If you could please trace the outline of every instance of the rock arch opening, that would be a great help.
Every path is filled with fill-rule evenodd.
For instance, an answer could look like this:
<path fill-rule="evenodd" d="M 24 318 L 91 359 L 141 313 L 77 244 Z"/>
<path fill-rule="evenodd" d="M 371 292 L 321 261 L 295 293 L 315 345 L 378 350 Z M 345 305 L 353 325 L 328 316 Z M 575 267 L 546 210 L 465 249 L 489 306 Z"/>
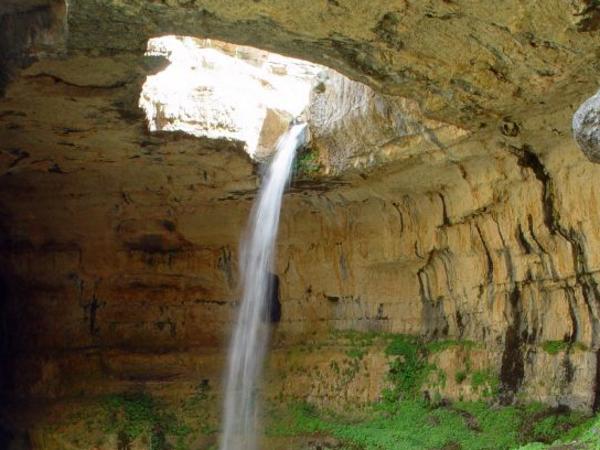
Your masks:
<path fill-rule="evenodd" d="M 215 139 L 221 138 L 242 141 L 248 154 L 255 159 L 263 159 L 271 153 L 278 138 L 287 128 L 292 120 L 305 112 L 309 102 L 311 90 L 318 81 L 318 75 L 327 68 L 319 65 L 246 46 L 242 46 L 211 39 L 202 39 L 191 37 L 171 35 L 149 39 L 146 55 L 165 58 L 170 63 L 163 71 L 147 77 L 138 103 L 145 112 L 150 131 L 181 131 L 197 136 Z"/>

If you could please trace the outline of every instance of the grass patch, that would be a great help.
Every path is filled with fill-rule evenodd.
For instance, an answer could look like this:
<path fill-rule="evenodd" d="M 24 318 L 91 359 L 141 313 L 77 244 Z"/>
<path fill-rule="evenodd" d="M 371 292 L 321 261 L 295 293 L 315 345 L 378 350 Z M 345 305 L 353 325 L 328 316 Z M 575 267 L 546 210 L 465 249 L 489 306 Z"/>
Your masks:
<path fill-rule="evenodd" d="M 146 437 L 149 441 L 149 450 L 157 450 L 186 449 L 185 442 L 186 438 L 191 432 L 191 428 L 181 421 L 162 404 L 148 394 L 142 393 L 129 393 L 110 396 L 105 399 L 105 406 L 111 417 L 108 428 L 108 432 L 116 432 L 121 445 L 126 447 L 140 436 Z M 176 441 L 173 447 L 168 441 L 166 436 L 172 436 Z"/>
<path fill-rule="evenodd" d="M 491 398 L 496 396 L 499 394 L 500 386 L 500 381 L 498 377 L 492 370 L 488 369 L 474 371 L 471 375 L 471 384 L 473 388 L 481 393 L 484 398 Z"/>
<path fill-rule="evenodd" d="M 584 438 L 593 425 L 582 415 L 565 411 L 545 417 L 531 408 L 511 406 L 496 407 L 484 402 L 458 402 L 454 404 L 435 407 L 419 400 L 405 400 L 398 403 L 396 410 L 392 413 L 378 405 L 357 415 L 341 414 L 320 410 L 307 403 L 292 404 L 284 413 L 270 414 L 273 419 L 267 428 L 267 436 L 328 435 L 340 440 L 346 448 L 369 450 L 404 450 L 458 448 L 465 450 L 499 450 L 521 448 L 529 450 L 546 448 L 544 443 L 530 443 L 542 435 L 546 439 L 563 436 L 570 429 Z M 535 434 L 526 434 L 522 431 L 534 421 Z"/>
<path fill-rule="evenodd" d="M 554 355 L 560 352 L 568 350 L 569 343 L 564 341 L 554 340 L 549 340 L 551 341 L 546 341 L 542 343 L 542 349 L 549 354 Z"/>
<path fill-rule="evenodd" d="M 49 448 L 144 448 L 150 450 L 185 450 L 191 448 L 190 443 L 199 436 L 213 434 L 216 429 L 217 419 L 214 415 L 216 411 L 214 397 L 211 393 L 207 381 L 202 381 L 192 394 L 178 399 L 165 400 L 153 396 L 145 392 L 128 392 L 88 399 L 72 403 L 53 418 L 53 425 L 39 430 L 45 441 L 53 443 Z"/>
<path fill-rule="evenodd" d="M 555 355 L 560 352 L 572 350 L 587 351 L 588 347 L 581 342 L 570 343 L 566 341 L 562 340 L 550 340 L 542 343 L 541 348 L 546 352 L 551 355 Z"/>

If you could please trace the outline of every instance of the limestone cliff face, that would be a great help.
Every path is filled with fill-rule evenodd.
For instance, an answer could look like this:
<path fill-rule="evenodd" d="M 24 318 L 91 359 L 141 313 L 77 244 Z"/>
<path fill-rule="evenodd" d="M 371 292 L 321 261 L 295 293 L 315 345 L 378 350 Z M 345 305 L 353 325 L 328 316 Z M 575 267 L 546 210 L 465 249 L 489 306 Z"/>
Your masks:
<path fill-rule="evenodd" d="M 444 148 L 455 143 L 469 135 L 467 130 L 450 124 L 430 119 L 424 116 L 417 102 L 401 97 L 379 94 L 369 87 L 361 83 L 355 82 L 332 70 L 321 72 L 311 95 L 311 100 L 307 113 L 312 139 L 312 145 L 323 165 L 323 172 L 329 175 L 335 175 L 353 169 L 365 169 L 388 162 L 407 159 L 440 148 Z"/>
<path fill-rule="evenodd" d="M 238 243 L 258 185 L 258 171 L 238 142 L 202 139 L 175 133 L 150 133 L 137 105 L 144 78 L 160 69 L 143 55 L 147 38 L 165 31 L 223 38 L 321 62 L 368 83 L 368 87 L 330 77 L 325 90 L 315 94 L 312 110 L 313 141 L 326 170 L 295 181 L 285 199 L 278 248 L 278 274 L 281 280 L 282 319 L 275 332 L 270 391 L 336 404 L 377 399 L 385 382 L 385 356 L 375 348 L 352 374 L 370 374 L 339 382 L 329 361 L 344 361 L 344 343 L 327 338 L 336 329 L 418 334 L 430 339 L 475 342 L 469 357 L 478 370 L 488 370 L 500 378 L 503 401 L 521 397 L 586 409 L 599 406 L 600 295 L 600 208 L 595 186 L 600 170 L 579 151 L 570 135 L 571 117 L 581 101 L 596 90 L 597 10 L 587 2 L 506 2 L 502 8 L 475 2 L 395 2 L 373 2 L 313 2 L 299 11 L 292 2 L 74 1 L 69 2 L 69 53 L 60 58 L 43 58 L 13 76 L 0 103 L 0 167 L 2 318 L 3 393 L 13 399 L 61 399 L 119 391 L 140 385 L 165 392 L 205 379 L 218 384 L 236 300 Z M 441 394 L 456 398 L 472 394 L 456 375 L 467 362 L 466 350 L 451 348 L 431 356 L 449 375 Z M 289 348 L 306 340 L 328 342 L 323 350 L 303 352 L 290 367 Z M 347 111 L 339 120 L 331 120 L 333 110 Z M 278 376 L 287 371 L 295 374 L 297 382 Z M 309 367 L 318 367 L 323 376 L 312 377 Z"/>

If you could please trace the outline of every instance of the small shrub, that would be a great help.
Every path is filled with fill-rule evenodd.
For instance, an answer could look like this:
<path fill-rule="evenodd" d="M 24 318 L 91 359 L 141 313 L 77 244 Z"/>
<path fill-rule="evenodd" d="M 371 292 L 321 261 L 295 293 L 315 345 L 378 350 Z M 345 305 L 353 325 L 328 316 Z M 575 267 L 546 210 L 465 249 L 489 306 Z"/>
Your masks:
<path fill-rule="evenodd" d="M 466 380 L 467 376 L 467 372 L 463 370 L 459 371 L 458 370 L 455 374 L 455 380 L 457 384 L 461 384 L 462 383 Z"/>
<path fill-rule="evenodd" d="M 318 159 L 318 152 L 314 149 L 310 149 L 299 154 L 298 154 L 294 162 L 293 171 L 295 176 L 302 175 L 313 175 L 320 171 L 321 165 Z"/>
<path fill-rule="evenodd" d="M 397 335 L 392 337 L 385 351 L 386 355 L 395 357 L 389 363 L 389 368 L 388 377 L 392 384 L 392 388 L 387 390 L 384 394 L 384 398 L 388 401 L 394 402 L 402 398 L 417 398 L 420 392 L 421 387 L 425 381 L 432 367 L 428 364 L 426 350 L 418 338 L 406 335 Z"/>

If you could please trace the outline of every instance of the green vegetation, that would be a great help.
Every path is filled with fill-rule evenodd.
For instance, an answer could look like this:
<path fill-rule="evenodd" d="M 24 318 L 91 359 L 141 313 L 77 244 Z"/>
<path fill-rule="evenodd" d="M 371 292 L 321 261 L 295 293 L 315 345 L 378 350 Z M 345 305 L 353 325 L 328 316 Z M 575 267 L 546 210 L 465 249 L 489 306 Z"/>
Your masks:
<path fill-rule="evenodd" d="M 138 448 L 146 448 L 150 450 L 187 450 L 197 436 L 214 434 L 216 427 L 216 419 L 210 411 L 216 409 L 211 403 L 215 400 L 210 394 L 209 384 L 205 381 L 198 385 L 193 393 L 177 401 L 168 401 L 153 396 L 143 391 L 121 393 L 75 403 L 69 406 L 68 412 L 52 419 L 53 425 L 45 427 L 44 432 L 45 439 L 54 443 L 54 448 L 117 448 L 121 449 Z"/>
<path fill-rule="evenodd" d="M 429 373 L 433 368 L 427 361 L 427 354 L 426 349 L 417 337 L 405 335 L 396 335 L 391 338 L 389 343 L 385 350 L 386 355 L 393 357 L 389 363 L 389 370 L 388 377 L 392 387 L 388 388 L 384 393 L 384 399 L 391 405 L 398 400 L 405 398 L 416 398 L 419 396 L 421 387 L 426 380 Z"/>
<path fill-rule="evenodd" d="M 183 450 L 188 448 L 187 441 L 194 430 L 203 434 L 210 434 L 215 431 L 215 427 L 211 425 L 206 410 L 205 402 L 208 398 L 208 383 L 201 383 L 197 388 L 195 393 L 175 408 L 143 392 L 122 394 L 109 396 L 104 399 L 104 406 L 109 418 L 106 428 L 107 432 L 117 434 L 121 443 L 125 446 L 139 438 L 149 440 L 149 450 Z"/>
<path fill-rule="evenodd" d="M 378 406 L 354 416 L 322 411 L 307 403 L 299 403 L 289 406 L 283 414 L 273 414 L 274 419 L 267 429 L 268 436 L 294 436 L 310 434 L 329 435 L 341 440 L 346 448 L 366 450 L 427 449 L 455 448 L 465 450 L 488 449 L 513 449 L 533 440 L 549 442 L 571 429 L 570 435 L 584 435 L 590 425 L 582 415 L 566 412 L 553 414 L 543 417 L 549 411 L 533 412 L 527 408 L 511 406 L 495 407 L 483 402 L 458 402 L 450 406 L 434 406 L 418 400 L 404 400 L 398 404 L 396 411 L 392 414 Z M 536 447 L 528 446 L 528 450 L 546 447 L 541 443 Z"/>
<path fill-rule="evenodd" d="M 455 372 L 455 379 L 458 384 L 468 382 L 484 401 L 451 403 L 443 400 L 438 389 L 445 387 L 447 374 L 430 362 L 429 356 L 453 347 L 460 347 L 467 350 L 475 348 L 476 344 L 470 341 L 445 340 L 426 343 L 419 336 L 345 332 L 337 334 L 336 338 L 348 340 L 347 355 L 357 361 L 363 358 L 370 345 L 385 343 L 385 353 L 389 358 L 388 386 L 379 402 L 352 415 L 319 410 L 308 403 L 296 403 L 282 412 L 271 415 L 275 418 L 267 429 L 270 436 L 299 436 L 309 434 L 328 435 L 340 440 L 347 449 L 377 450 L 396 449 L 513 449 L 530 442 L 528 449 L 540 448 L 563 437 L 575 438 L 589 428 L 589 422 L 584 415 L 573 412 L 552 410 L 540 405 L 518 406 L 497 406 L 497 398 L 501 388 L 497 373 L 488 368 L 473 370 L 467 357 L 465 369 Z M 428 390 L 430 395 L 423 395 Z"/>
<path fill-rule="evenodd" d="M 318 154 L 317 150 L 313 149 L 309 149 L 299 154 L 294 161 L 293 172 L 295 176 L 302 175 L 313 175 L 319 172 L 321 165 L 318 159 Z"/>
<path fill-rule="evenodd" d="M 471 383 L 474 389 L 482 394 L 483 397 L 487 398 L 496 397 L 499 393 L 500 385 L 500 381 L 497 375 L 495 375 L 491 370 L 488 369 L 475 371 L 471 374 Z"/>
<path fill-rule="evenodd" d="M 436 388 L 442 388 L 446 386 L 447 374 L 429 361 L 428 357 L 432 354 L 438 353 L 452 347 L 460 347 L 466 349 L 471 349 L 475 347 L 475 343 L 470 341 L 444 340 L 425 343 L 418 337 L 405 335 L 386 335 L 389 343 L 384 352 L 390 357 L 388 379 L 392 385 L 382 395 L 391 408 L 394 402 L 403 399 L 419 399 L 424 386 L 434 390 L 434 395 L 440 395 Z M 486 398 L 495 397 L 499 392 L 500 383 L 497 376 L 489 369 L 472 372 L 470 362 L 467 358 L 465 369 L 457 372 L 455 376 L 456 382 L 460 384 L 470 378 L 473 387 Z"/>
<path fill-rule="evenodd" d="M 332 339 L 337 350 L 341 345 L 346 355 L 330 361 L 328 371 L 320 373 L 322 367 L 302 365 L 304 354 L 327 345 L 316 341 L 291 349 L 287 376 L 294 376 L 299 371 L 309 371 L 314 378 L 330 388 L 330 395 L 344 394 L 346 387 L 359 374 L 369 376 L 362 370 L 372 361 L 364 355 L 384 352 L 388 362 L 387 387 L 375 404 L 349 406 L 345 404 L 343 412 L 322 410 L 309 403 L 287 403 L 290 398 L 282 394 L 272 399 L 272 404 L 265 411 L 267 437 L 290 448 L 286 441 L 333 438 L 341 443 L 338 448 L 348 450 L 386 450 L 407 449 L 448 450 L 505 449 L 538 450 L 554 448 L 600 449 L 600 418 L 593 418 L 562 408 L 552 409 L 540 404 L 504 406 L 499 405 L 500 382 L 494 369 L 474 367 L 474 356 L 468 352 L 478 345 L 469 341 L 447 340 L 428 342 L 417 336 L 380 333 L 344 332 L 335 332 Z M 43 438 L 49 442 L 48 448 L 116 449 L 139 448 L 154 450 L 187 450 L 206 448 L 215 443 L 218 423 L 216 397 L 205 380 L 175 399 L 158 397 L 142 391 L 124 393 L 87 400 L 55 420 L 53 427 L 43 431 Z M 479 395 L 480 401 L 451 402 L 442 397 L 444 387 L 452 375 L 456 383 Z M 454 373 L 447 373 L 433 363 L 440 359 L 438 353 L 452 348 L 458 348 L 466 365 Z M 563 341 L 550 341 L 547 351 L 557 353 L 564 349 L 577 349 L 577 343 L 565 348 Z M 565 446 L 575 440 L 577 445 Z"/>
<path fill-rule="evenodd" d="M 457 384 L 461 384 L 462 383 L 467 379 L 468 375 L 467 371 L 465 370 L 459 370 L 461 371 L 457 371 L 455 375 L 455 380 Z"/>
<path fill-rule="evenodd" d="M 584 351 L 588 349 L 586 345 L 580 342 L 570 343 L 566 341 L 562 340 L 550 340 L 542 343 L 542 349 L 549 354 L 554 355 L 564 351 L 573 350 L 579 350 Z"/>
<path fill-rule="evenodd" d="M 563 351 L 567 350 L 569 343 L 565 341 L 560 341 L 557 340 L 553 341 L 545 341 L 542 345 L 542 349 L 546 352 L 552 355 L 556 354 Z"/>

